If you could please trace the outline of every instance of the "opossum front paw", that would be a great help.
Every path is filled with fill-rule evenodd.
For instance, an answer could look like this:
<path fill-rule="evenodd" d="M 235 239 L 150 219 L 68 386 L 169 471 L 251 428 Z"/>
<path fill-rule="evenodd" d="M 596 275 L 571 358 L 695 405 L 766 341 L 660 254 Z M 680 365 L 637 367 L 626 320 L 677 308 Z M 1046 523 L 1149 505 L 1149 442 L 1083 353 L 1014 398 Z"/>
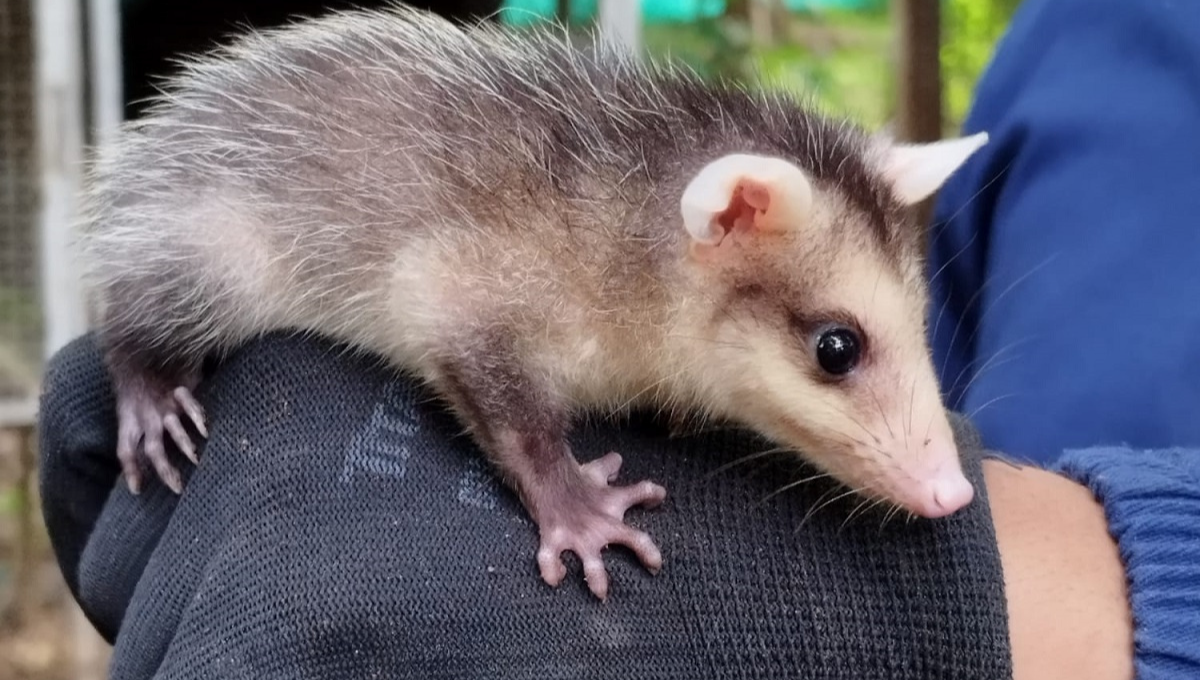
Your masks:
<path fill-rule="evenodd" d="M 180 450 L 194 464 L 198 463 L 195 447 L 182 422 L 182 415 L 190 420 L 202 437 L 208 437 L 203 410 L 186 386 L 157 389 L 144 384 L 118 389 L 118 457 L 130 491 L 135 494 L 140 492 L 143 457 L 149 462 L 165 485 L 177 494 L 182 492 L 183 484 L 179 473 L 166 457 L 163 435 L 165 431 Z"/>
<path fill-rule="evenodd" d="M 606 600 L 610 579 L 600 553 L 610 544 L 624 545 L 632 550 L 651 573 L 657 573 L 662 565 L 662 555 L 652 538 L 644 532 L 632 528 L 623 521 L 624 513 L 633 506 L 656 507 L 666 496 L 666 488 L 648 481 L 625 487 L 612 487 L 623 460 L 617 453 L 611 453 L 595 461 L 574 468 L 575 475 L 569 474 L 562 484 L 543 489 L 531 501 L 531 511 L 540 528 L 541 543 L 537 559 L 542 578 L 549 585 L 558 586 L 566 576 L 566 569 L 560 555 L 564 551 L 573 551 L 580 560 L 589 589 L 600 600 Z"/>

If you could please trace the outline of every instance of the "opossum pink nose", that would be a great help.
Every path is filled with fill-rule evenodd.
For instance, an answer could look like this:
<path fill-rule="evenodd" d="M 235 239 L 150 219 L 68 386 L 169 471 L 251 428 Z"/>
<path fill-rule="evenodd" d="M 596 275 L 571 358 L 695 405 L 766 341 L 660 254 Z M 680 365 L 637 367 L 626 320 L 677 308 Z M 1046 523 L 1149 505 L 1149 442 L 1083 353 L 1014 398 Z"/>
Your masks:
<path fill-rule="evenodd" d="M 973 486 L 965 477 L 957 465 L 943 467 L 931 478 L 926 482 L 924 498 L 918 513 L 929 518 L 938 518 L 950 515 L 965 507 L 973 500 L 974 492 Z"/>

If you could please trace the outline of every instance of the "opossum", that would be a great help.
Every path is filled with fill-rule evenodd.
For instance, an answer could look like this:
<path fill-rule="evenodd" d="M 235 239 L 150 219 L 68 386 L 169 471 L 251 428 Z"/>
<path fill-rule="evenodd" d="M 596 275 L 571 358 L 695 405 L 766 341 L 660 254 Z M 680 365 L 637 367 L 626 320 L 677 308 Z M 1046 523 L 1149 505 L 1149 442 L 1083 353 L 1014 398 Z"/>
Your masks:
<path fill-rule="evenodd" d="M 627 508 L 660 504 L 667 490 L 650 481 L 614 486 L 622 460 L 617 452 L 579 465 L 567 442 L 576 415 L 645 407 L 745 426 L 805 457 L 855 491 L 931 519 L 951 514 L 971 501 L 925 341 L 927 283 L 922 269 L 921 234 L 905 208 L 930 196 L 987 138 L 986 133 L 928 144 L 902 144 L 820 111 L 796 97 L 708 81 L 674 62 L 635 58 L 602 40 L 576 45 L 560 31 L 458 26 L 414 9 L 341 12 L 236 39 L 186 63 L 145 118 L 129 122 L 90 167 L 80 239 L 84 274 L 98 314 L 97 332 L 116 391 L 119 426 L 117 453 L 131 491 L 138 492 L 147 463 L 177 493 L 183 484 L 164 452 L 164 432 L 194 462 L 191 426 L 207 437 L 205 416 L 194 396 L 202 363 L 268 331 L 291 329 L 320 334 L 379 355 L 420 380 L 447 403 L 540 528 L 537 566 L 551 587 L 565 579 L 564 550 L 577 553 L 590 591 L 603 600 L 610 585 L 601 552 L 608 545 L 627 545 L 653 573 L 664 560 L 653 538 L 623 521 Z"/>

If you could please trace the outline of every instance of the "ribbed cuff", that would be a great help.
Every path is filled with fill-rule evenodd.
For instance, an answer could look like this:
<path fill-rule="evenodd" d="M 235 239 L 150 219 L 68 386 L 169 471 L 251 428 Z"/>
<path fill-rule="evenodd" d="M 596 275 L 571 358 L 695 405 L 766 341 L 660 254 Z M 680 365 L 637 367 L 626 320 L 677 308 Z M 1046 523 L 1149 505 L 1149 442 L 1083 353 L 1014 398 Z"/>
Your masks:
<path fill-rule="evenodd" d="M 1104 507 L 1112 536 L 1116 540 L 1127 572 L 1134 627 L 1136 677 L 1140 680 L 1176 680 L 1200 678 L 1200 449 L 1135 450 L 1118 446 L 1065 451 L 1055 470 L 1089 487 Z"/>

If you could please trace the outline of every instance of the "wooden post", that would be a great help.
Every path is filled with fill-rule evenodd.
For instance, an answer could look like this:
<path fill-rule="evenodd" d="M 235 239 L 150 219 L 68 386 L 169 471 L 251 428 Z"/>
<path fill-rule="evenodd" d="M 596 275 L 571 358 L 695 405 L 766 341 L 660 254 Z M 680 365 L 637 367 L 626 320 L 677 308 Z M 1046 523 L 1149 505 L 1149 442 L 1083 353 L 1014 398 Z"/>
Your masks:
<path fill-rule="evenodd" d="M 7 610 L 0 612 L 9 623 L 19 627 L 27 620 L 32 609 L 33 581 L 36 570 L 37 550 L 37 518 L 34 505 L 35 485 L 34 432 L 36 401 L 30 399 L 25 401 L 0 402 L 0 459 L 12 455 L 17 469 L 17 478 L 14 490 L 16 494 L 16 542 L 14 554 L 13 597 Z"/>
<path fill-rule="evenodd" d="M 747 11 L 752 42 L 757 47 L 772 47 L 775 41 L 774 20 L 775 16 L 772 10 L 772 3 L 767 0 L 749 0 Z"/>
<path fill-rule="evenodd" d="M 938 0 L 892 0 L 892 11 L 897 35 L 897 70 L 896 74 L 898 102 L 896 125 L 898 136 L 907 141 L 935 141 L 942 137 L 942 90 L 939 52 L 940 46 L 940 5 Z"/>
<path fill-rule="evenodd" d="M 917 142 L 936 141 L 942 137 L 943 120 L 940 57 L 940 0 L 891 0 L 891 10 L 896 32 L 896 88 L 898 103 L 895 124 L 895 133 L 902 141 Z M 914 207 L 914 214 L 920 225 L 927 225 L 932 217 L 932 199 Z"/>
<path fill-rule="evenodd" d="M 31 424 L 15 428 L 18 461 L 17 498 L 17 528 L 16 567 L 14 577 L 15 596 L 13 603 L 13 614 L 18 627 L 30 619 L 33 609 L 34 579 L 37 564 L 36 523 L 34 504 L 34 429 Z"/>

